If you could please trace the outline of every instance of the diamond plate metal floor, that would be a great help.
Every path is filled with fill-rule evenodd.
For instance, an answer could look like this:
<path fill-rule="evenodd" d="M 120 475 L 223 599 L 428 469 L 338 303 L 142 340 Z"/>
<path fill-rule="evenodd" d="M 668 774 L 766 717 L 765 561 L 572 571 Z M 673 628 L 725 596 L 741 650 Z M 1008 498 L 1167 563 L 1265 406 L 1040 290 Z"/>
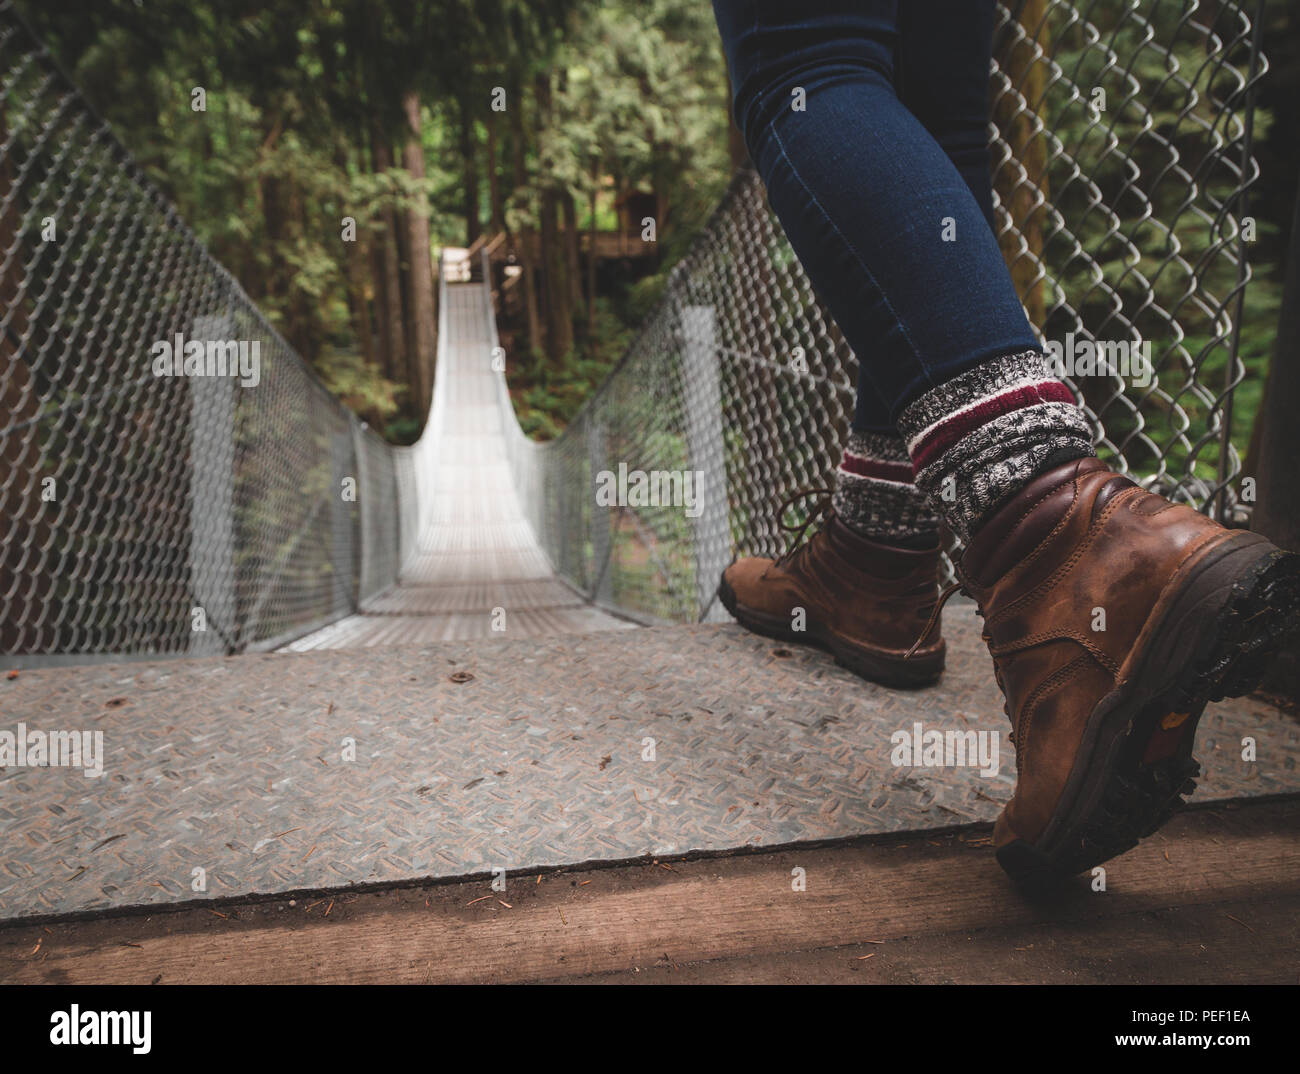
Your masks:
<path fill-rule="evenodd" d="M 286 651 L 384 646 L 503 636 L 501 612 L 505 615 L 506 634 L 515 638 L 633 628 L 634 624 L 593 607 L 552 575 L 551 567 L 521 510 L 508 464 L 495 375 L 491 370 L 487 318 L 493 315 L 479 283 L 447 284 L 442 328 L 444 353 L 440 357 L 434 403 L 429 422 L 429 442 L 419 445 L 415 466 L 430 469 L 431 508 L 418 535 L 418 548 L 404 562 L 399 585 L 366 602 L 361 611 L 286 645 Z"/>
<path fill-rule="evenodd" d="M 814 650 L 781 646 L 731 626 L 666 627 L 559 637 L 27 671 L 0 683 L 0 728 L 103 730 L 107 772 L 98 780 L 69 769 L 11 768 L 0 773 L 0 918 L 486 872 L 787 843 L 993 819 L 1013 784 L 1011 749 L 1002 738 L 1003 769 L 994 779 L 965 768 L 899 769 L 890 764 L 891 734 L 921 720 L 926 728 L 1004 730 L 1001 705 L 970 604 L 954 604 L 945 616 L 951 666 L 940 686 L 902 693 L 861 683 Z M 1300 791 L 1300 724 L 1259 702 L 1247 699 L 1211 707 L 1199 732 L 1199 755 L 1208 771 L 1196 800 Z M 1257 741 L 1258 761 L 1242 762 L 1240 741 L 1247 734 Z M 192 891 L 196 868 L 206 871 L 206 891 Z M 355 761 L 342 757 L 349 739 L 356 741 Z"/>

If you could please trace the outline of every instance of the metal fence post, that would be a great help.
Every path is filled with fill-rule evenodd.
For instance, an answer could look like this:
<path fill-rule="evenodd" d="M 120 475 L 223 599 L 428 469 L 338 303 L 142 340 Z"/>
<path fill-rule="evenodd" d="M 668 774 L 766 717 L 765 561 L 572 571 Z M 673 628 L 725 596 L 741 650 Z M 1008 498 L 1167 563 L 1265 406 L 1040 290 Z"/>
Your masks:
<path fill-rule="evenodd" d="M 330 559 L 333 571 L 332 612 L 340 615 L 356 610 L 358 601 L 358 578 L 353 556 L 355 547 L 354 528 L 359 523 L 358 512 L 364 492 L 358 457 L 354 452 L 354 436 L 350 421 L 348 433 L 332 435 L 330 444 L 332 481 L 330 520 Z M 343 480 L 349 477 L 354 479 L 357 499 L 352 503 L 343 498 Z"/>
<path fill-rule="evenodd" d="M 191 487 L 189 531 L 189 562 L 190 584 L 195 607 L 185 611 L 190 628 L 188 654 L 209 655 L 236 652 L 243 645 L 237 617 L 235 571 L 234 494 L 236 393 L 242 390 L 232 376 L 199 376 L 189 378 Z M 194 317 L 189 338 L 202 341 L 231 339 L 234 335 L 234 317 L 229 314 Z M 194 608 L 202 609 L 204 630 L 195 630 Z"/>
<path fill-rule="evenodd" d="M 378 522 L 377 514 L 378 504 L 370 499 L 372 490 L 368 488 L 370 471 L 362 423 L 354 419 L 350 423 L 353 455 L 357 473 L 357 538 L 359 545 L 357 552 L 358 578 L 355 591 L 357 605 L 375 590 L 376 549 L 371 531 Z"/>
<path fill-rule="evenodd" d="M 682 367 L 685 427 L 689 465 L 695 473 L 696 517 L 692 519 L 694 538 L 697 614 L 704 619 L 713 600 L 720 574 L 730 561 L 731 551 L 728 522 L 727 480 L 722 429 L 722 407 L 716 337 L 716 313 L 712 306 L 693 305 L 680 307 L 680 320 L 683 340 Z"/>
<path fill-rule="evenodd" d="M 589 468 L 589 503 L 594 575 L 591 596 L 597 603 L 613 604 L 613 508 L 597 505 L 595 494 L 598 473 L 609 468 L 605 427 L 594 412 L 586 421 L 586 443 Z"/>

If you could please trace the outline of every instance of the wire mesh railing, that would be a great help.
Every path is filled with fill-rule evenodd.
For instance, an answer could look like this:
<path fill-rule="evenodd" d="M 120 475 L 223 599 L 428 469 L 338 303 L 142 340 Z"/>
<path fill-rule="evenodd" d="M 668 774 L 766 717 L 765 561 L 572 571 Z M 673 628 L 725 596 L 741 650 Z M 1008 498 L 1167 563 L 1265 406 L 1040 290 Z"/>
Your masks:
<path fill-rule="evenodd" d="M 1030 318 L 1045 345 L 1089 341 L 1113 359 L 1117 342 L 1149 356 L 1149 376 L 1117 362 L 1066 378 L 1095 427 L 1099 454 L 1149 487 L 1230 521 L 1243 520 L 1235 485 L 1242 464 L 1231 437 L 1234 391 L 1246 373 L 1238 351 L 1242 291 L 1249 279 L 1241 217 L 1255 167 L 1250 144 L 1253 88 L 1265 67 L 1251 10 L 1240 4 L 1190 0 L 1028 1 L 999 7 L 991 130 L 999 239 Z M 719 616 L 714 594 L 718 575 L 735 553 L 775 555 L 785 544 L 776 505 L 799 487 L 830 484 L 851 417 L 858 360 L 840 336 L 766 206 L 760 182 L 752 172 L 737 177 L 714 216 L 669 278 L 663 300 L 613 373 L 556 441 L 541 448 L 518 440 L 513 463 L 527 512 L 558 572 L 598 602 L 669 621 Z M 699 497 L 689 509 L 671 487 L 697 474 Z M 602 509 L 598 492 L 613 479 L 622 498 Z"/>
<path fill-rule="evenodd" d="M 399 559 L 394 451 L 342 407 L 205 249 L 5 3 L 0 11 L 0 460 L 0 651 L 38 663 L 43 658 L 234 652 L 267 647 L 346 613 L 394 579 Z"/>

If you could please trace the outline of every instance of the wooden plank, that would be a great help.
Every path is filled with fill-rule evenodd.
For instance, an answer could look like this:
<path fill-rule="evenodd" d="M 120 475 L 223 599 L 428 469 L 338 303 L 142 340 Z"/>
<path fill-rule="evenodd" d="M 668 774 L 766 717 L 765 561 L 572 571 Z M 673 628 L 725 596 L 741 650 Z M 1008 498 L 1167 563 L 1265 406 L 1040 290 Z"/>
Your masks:
<path fill-rule="evenodd" d="M 965 934 L 918 935 L 884 945 L 861 944 L 825 949 L 736 957 L 693 963 L 671 963 L 662 956 L 650 965 L 582 977 L 561 976 L 543 983 L 745 984 L 758 982 L 780 984 L 1022 984 L 1300 984 L 1296 953 L 1300 948 L 1300 892 L 1273 898 L 1162 909 L 1089 922 L 1086 926 L 995 926 Z"/>
<path fill-rule="evenodd" d="M 663 979 L 690 966 L 699 980 L 853 979 L 935 981 L 1295 981 L 1300 913 L 1300 799 L 1285 799 L 1191 811 L 1109 868 L 1107 892 L 1096 894 L 1084 880 L 1050 904 L 1031 904 L 1017 894 L 993 862 L 982 827 L 944 835 L 883 838 L 854 844 L 728 857 L 512 877 L 501 894 L 483 880 L 366 893 L 342 892 L 288 900 L 0 929 L 0 979 L 20 983 L 223 983 L 516 982 L 612 975 L 611 979 Z M 792 891 L 792 869 L 805 870 L 807 891 Z"/>

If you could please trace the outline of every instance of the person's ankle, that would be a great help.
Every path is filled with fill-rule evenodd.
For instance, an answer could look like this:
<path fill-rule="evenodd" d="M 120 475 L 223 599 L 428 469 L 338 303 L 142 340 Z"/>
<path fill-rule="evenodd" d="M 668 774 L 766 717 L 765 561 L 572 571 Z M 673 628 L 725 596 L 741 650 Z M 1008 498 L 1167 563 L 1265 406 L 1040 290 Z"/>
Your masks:
<path fill-rule="evenodd" d="M 1097 457 L 1092 449 L 1082 449 L 1077 445 L 1067 445 L 1055 451 L 1048 453 L 1023 481 L 1007 491 L 1005 495 L 976 518 L 970 525 L 967 543 L 983 530 L 986 524 L 1001 512 L 1003 508 L 1039 477 L 1070 462 Z"/>
<path fill-rule="evenodd" d="M 915 468 L 916 484 L 960 538 L 967 541 L 981 522 L 1040 473 L 1061 461 L 1093 455 L 1091 426 L 1066 384 L 1050 375 L 1041 352 L 1026 352 L 997 358 L 962 373 L 925 393 L 905 407 L 897 422 Z"/>
<path fill-rule="evenodd" d="M 850 434 L 837 470 L 832 504 L 838 518 L 851 532 L 876 543 L 910 550 L 930 548 L 937 544 L 940 519 L 923 494 L 912 481 L 912 465 L 904 443 L 895 433 L 855 431 Z"/>
<path fill-rule="evenodd" d="M 928 550 L 939 546 L 940 536 L 937 527 L 932 529 L 902 529 L 885 525 L 874 525 L 870 523 L 856 523 L 852 520 L 840 518 L 846 528 L 856 535 L 877 544 L 904 550 Z"/>

